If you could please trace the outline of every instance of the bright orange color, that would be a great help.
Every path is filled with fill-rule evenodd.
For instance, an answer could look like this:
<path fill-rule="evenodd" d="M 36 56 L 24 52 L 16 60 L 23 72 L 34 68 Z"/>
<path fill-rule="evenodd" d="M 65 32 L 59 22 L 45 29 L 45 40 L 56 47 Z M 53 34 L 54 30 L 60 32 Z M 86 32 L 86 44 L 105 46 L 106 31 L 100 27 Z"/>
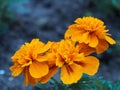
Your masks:
<path fill-rule="evenodd" d="M 60 70 L 60 78 L 64 84 L 70 84 L 77 83 L 80 78 L 81 78 L 83 73 L 93 76 L 98 70 L 99 66 L 99 61 L 96 57 L 92 56 L 87 56 L 94 52 L 96 52 L 99 54 L 103 52 L 108 49 L 108 43 L 111 44 L 115 44 L 115 41 L 110 37 L 111 35 L 107 32 L 109 31 L 105 29 L 106 27 L 102 21 L 96 18 L 92 17 L 82 17 L 84 18 L 79 18 L 75 20 L 75 24 L 70 25 L 68 29 L 65 34 L 65 40 L 62 40 L 58 42 L 49 42 L 45 44 L 37 39 L 33 39 L 30 43 L 26 43 L 22 45 L 20 49 L 16 51 L 12 58 L 14 65 L 9 68 L 12 72 L 12 76 L 19 76 L 20 74 L 24 74 L 24 85 L 27 86 L 29 82 L 30 84 L 34 85 L 38 82 L 43 83 L 43 84 L 49 81 L 49 79 L 55 75 L 59 68 Z"/>
<path fill-rule="evenodd" d="M 110 36 L 112 35 L 108 34 L 108 31 L 110 30 L 106 30 L 106 25 L 105 27 L 104 22 L 99 19 L 92 17 L 85 17 L 81 18 L 78 18 L 75 20 L 75 24 L 70 25 L 68 29 L 65 34 L 65 38 L 67 39 L 70 38 L 74 41 L 76 42 L 77 40 L 79 43 L 83 43 L 88 45 L 89 47 L 94 48 L 95 48 L 97 53 L 99 54 L 103 52 L 108 49 L 108 45 L 109 47 L 108 43 L 113 44 L 115 44 L 115 42 Z"/>
<path fill-rule="evenodd" d="M 40 39 L 34 39 L 29 43 L 25 43 L 25 44 L 21 46 L 21 48 L 17 51 L 16 52 L 12 57 L 12 62 L 13 60 L 14 65 L 10 67 L 11 72 L 12 70 L 12 75 L 15 76 L 17 76 L 23 73 L 24 75 L 24 85 L 27 86 L 28 84 L 28 82 L 33 85 L 35 85 L 39 79 L 48 74 L 49 72 L 49 65 L 47 64 L 47 60 L 45 59 L 43 55 L 44 55 L 45 52 L 49 50 L 49 48 L 52 43 L 50 42 L 49 41 L 46 45 L 40 41 L 38 40 Z"/>
<path fill-rule="evenodd" d="M 52 42 L 52 44 L 49 50 L 46 54 L 45 57 L 48 62 L 49 67 L 50 69 L 48 74 L 39 80 L 40 83 L 44 84 L 49 81 L 49 79 L 55 75 L 59 68 L 60 67 L 56 66 L 55 62 L 56 63 L 57 56 L 58 58 L 58 54 L 57 51 L 58 53 L 57 49 L 59 44 L 59 42 Z"/>
<path fill-rule="evenodd" d="M 87 55 L 89 55 L 96 51 L 95 49 L 91 47 L 84 43 L 79 43 L 78 42 L 77 47 L 79 47 L 79 53 L 84 53 L 85 57 Z"/>
<path fill-rule="evenodd" d="M 93 75 L 97 72 L 99 65 L 99 60 L 96 58 L 92 56 L 87 56 L 85 57 L 83 53 L 78 53 L 80 52 L 79 47 L 76 47 L 74 42 L 73 42 L 70 40 L 61 40 L 61 41 L 54 44 L 53 44 L 47 54 L 48 60 L 52 61 L 50 62 L 54 62 L 56 63 L 56 67 L 57 67 L 61 68 L 61 72 L 60 75 L 61 79 L 64 84 L 68 84 L 77 83 L 77 81 L 81 78 L 83 73 L 85 73 L 89 75 Z"/>

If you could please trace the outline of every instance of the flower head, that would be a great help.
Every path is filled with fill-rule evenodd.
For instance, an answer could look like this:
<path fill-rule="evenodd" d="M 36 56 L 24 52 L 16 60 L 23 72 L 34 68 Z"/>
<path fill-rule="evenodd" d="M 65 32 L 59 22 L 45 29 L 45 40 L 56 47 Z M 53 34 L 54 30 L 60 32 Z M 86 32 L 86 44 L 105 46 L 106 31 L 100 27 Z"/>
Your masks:
<path fill-rule="evenodd" d="M 75 24 L 70 25 L 68 29 L 65 34 L 65 38 L 68 39 L 66 38 L 70 38 L 74 41 L 78 41 L 80 43 L 84 43 L 88 45 L 90 47 L 95 48 L 97 53 L 101 53 L 105 51 L 105 49 L 106 51 L 108 47 L 108 43 L 113 44 L 115 44 L 115 41 L 111 38 L 109 33 L 107 32 L 110 30 L 106 30 L 106 25 L 105 27 L 104 22 L 96 18 L 92 17 L 85 17 L 81 18 L 77 18 L 75 21 Z"/>
<path fill-rule="evenodd" d="M 12 62 L 13 60 L 14 65 L 10 67 L 11 72 L 12 70 L 12 75 L 15 76 L 17 76 L 23 73 L 24 75 L 24 85 L 27 86 L 28 84 L 29 81 L 32 85 L 35 85 L 37 83 L 38 79 L 38 78 L 42 78 L 43 76 L 47 75 L 49 71 L 49 67 L 47 63 L 46 64 L 47 60 L 46 60 L 43 55 L 49 48 L 51 44 L 49 41 L 46 45 L 40 41 L 38 40 L 40 39 L 34 39 L 29 43 L 25 43 L 25 44 L 21 46 L 21 48 L 17 51 L 16 52 L 12 57 Z"/>
<path fill-rule="evenodd" d="M 69 84 L 76 83 L 81 77 L 83 73 L 90 74 L 88 75 L 93 75 L 97 72 L 99 65 L 99 60 L 96 58 L 92 56 L 87 56 L 85 57 L 83 53 L 78 53 L 80 52 L 78 48 L 80 47 L 76 47 L 74 42 L 70 40 L 61 40 L 60 42 L 56 42 L 50 49 L 47 53 L 48 57 L 48 61 L 51 60 L 49 61 L 54 61 L 57 68 L 58 66 L 61 70 L 61 74 L 60 74 L 62 82 L 65 84 Z"/>

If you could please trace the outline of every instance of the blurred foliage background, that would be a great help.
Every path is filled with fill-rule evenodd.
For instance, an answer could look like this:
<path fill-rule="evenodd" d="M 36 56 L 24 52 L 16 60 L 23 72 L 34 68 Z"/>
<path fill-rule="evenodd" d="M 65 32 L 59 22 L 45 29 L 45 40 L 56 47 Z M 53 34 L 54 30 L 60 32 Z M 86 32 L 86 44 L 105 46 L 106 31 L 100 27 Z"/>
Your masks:
<path fill-rule="evenodd" d="M 6 32 L 7 29 L 8 31 L 8 26 L 6 22 L 5 23 L 5 18 L 9 18 L 11 15 L 9 11 L 8 12 L 8 7 L 9 5 L 7 1 L 3 0 L 1 0 L 0 3 L 0 34 L 2 34 Z"/>
<path fill-rule="evenodd" d="M 91 4 L 92 2 L 95 8 L 96 7 L 98 11 L 105 13 L 105 15 L 112 16 L 119 16 L 120 14 L 120 0 L 102 0 L 101 2 L 98 0 L 91 0 Z"/>
<path fill-rule="evenodd" d="M 0 0 L 0 40 L 1 38 L 0 45 L 0 54 L 1 52 L 0 59 L 0 87 L 4 90 L 34 90 L 38 90 L 36 89 L 38 88 L 29 86 L 27 89 L 23 86 L 23 77 L 21 77 L 15 78 L 11 76 L 11 71 L 10 73 L 9 68 L 12 64 L 11 59 L 10 59 L 13 54 L 21 45 L 22 44 L 27 41 L 31 41 L 32 38 L 36 38 L 36 37 L 40 38 L 43 42 L 47 42 L 49 40 L 54 41 L 58 41 L 64 37 L 64 33 L 68 26 L 68 25 L 72 24 L 77 17 L 89 16 L 93 16 L 99 18 L 104 21 L 107 27 L 112 35 L 112 37 L 116 40 L 117 44 L 113 46 L 110 46 L 109 50 L 102 54 L 103 55 L 98 55 L 96 56 L 100 59 L 101 63 L 100 69 L 96 77 L 101 76 L 106 80 L 108 80 L 112 82 L 117 82 L 117 80 L 120 80 L 120 69 L 119 71 L 120 65 L 120 0 Z M 116 83 L 112 86 L 118 85 L 120 84 Z M 104 89 L 100 89 L 98 90 L 102 90 Z M 118 90 L 120 89 L 116 89 L 114 90 Z"/>
<path fill-rule="evenodd" d="M 14 7 L 14 6 L 20 4 L 18 3 L 22 3 L 28 0 L 0 0 L 0 35 L 3 34 L 7 33 L 10 29 L 9 30 L 10 25 L 8 24 L 10 24 L 14 21 L 14 17 L 13 16 L 16 10 Z"/>

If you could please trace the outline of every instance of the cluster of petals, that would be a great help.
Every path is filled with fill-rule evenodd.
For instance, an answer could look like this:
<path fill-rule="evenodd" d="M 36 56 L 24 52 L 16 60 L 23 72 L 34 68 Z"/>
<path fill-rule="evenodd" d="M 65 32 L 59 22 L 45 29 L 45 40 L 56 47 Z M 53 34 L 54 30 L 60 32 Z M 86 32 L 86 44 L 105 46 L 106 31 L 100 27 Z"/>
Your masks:
<path fill-rule="evenodd" d="M 67 30 L 65 34 L 65 38 L 70 38 L 74 41 L 78 41 L 80 44 L 83 43 L 89 46 L 92 50 L 92 52 L 94 48 L 94 52 L 98 52 L 96 53 L 100 54 L 107 50 L 109 45 L 108 44 L 108 43 L 113 44 L 115 44 L 115 40 L 113 40 L 110 36 L 112 35 L 107 32 L 110 30 L 106 30 L 106 25 L 105 27 L 104 22 L 99 19 L 92 17 L 84 17 L 82 18 L 78 18 L 75 20 L 75 24 L 70 25 Z"/>
<path fill-rule="evenodd" d="M 10 69 L 12 72 L 12 76 L 19 76 L 20 74 L 24 74 L 24 85 L 27 86 L 28 84 L 29 83 L 33 85 L 35 85 L 38 81 L 40 79 L 44 76 L 48 74 L 49 70 L 49 65 L 47 64 L 47 60 L 45 59 L 43 55 L 49 48 L 52 43 L 50 42 L 49 42 L 46 44 L 42 43 L 44 42 L 39 41 L 39 39 L 34 39 L 29 43 L 25 43 L 25 44 L 21 46 L 21 48 L 17 51 L 16 52 L 12 57 L 13 58 L 11 58 L 14 64 L 14 65 L 10 67 Z"/>
<path fill-rule="evenodd" d="M 82 17 L 84 18 L 79 18 L 75 20 L 75 24 L 70 25 L 65 33 L 65 39 L 61 40 L 58 42 L 52 42 L 44 43 L 38 39 L 33 39 L 30 43 L 26 43 L 22 45 L 20 49 L 16 51 L 14 55 L 11 57 L 12 61 L 14 64 L 9 68 L 12 72 L 12 76 L 18 76 L 22 74 L 24 75 L 24 85 L 27 86 L 29 82 L 32 85 L 36 85 L 37 82 L 43 83 L 47 83 L 50 79 L 52 77 L 56 74 L 59 69 L 60 69 L 60 77 L 61 81 L 65 84 L 70 84 L 77 83 L 80 79 L 84 73 L 92 76 L 93 75 L 97 73 L 99 66 L 99 61 L 96 57 L 92 56 L 90 56 L 91 53 L 96 52 L 99 54 L 103 52 L 108 49 L 108 43 L 113 44 L 115 44 L 115 41 L 110 37 L 111 35 L 107 32 L 109 31 L 105 29 L 106 27 L 102 21 L 96 18 L 92 17 Z"/>
<path fill-rule="evenodd" d="M 77 83 L 80 78 L 82 77 L 83 73 L 85 73 L 89 75 L 94 75 L 98 70 L 99 65 L 99 61 L 96 57 L 92 56 L 85 56 L 84 53 L 80 53 L 79 47 L 74 44 L 76 43 L 70 40 L 62 40 L 58 42 L 53 44 L 50 49 L 47 53 L 47 57 L 50 62 L 55 62 L 55 67 L 56 65 L 59 69 L 60 67 L 60 77 L 61 81 L 65 84 L 68 84 Z"/>
<path fill-rule="evenodd" d="M 17 76 L 21 74 L 24 74 L 24 85 L 27 86 L 28 84 L 29 83 L 33 85 L 34 85 L 38 82 L 43 83 L 47 83 L 51 77 L 53 77 L 59 69 L 61 70 L 60 74 L 60 78 L 64 84 L 68 84 L 77 83 L 77 81 L 81 78 L 83 73 L 85 73 L 89 75 L 94 75 L 98 70 L 99 65 L 99 61 L 96 57 L 92 56 L 85 56 L 84 53 L 81 53 L 78 46 L 75 45 L 75 42 L 74 42 L 70 40 L 62 40 L 58 42 L 49 42 L 46 44 L 45 44 L 38 40 L 40 39 L 33 39 L 30 43 L 26 43 L 23 45 L 21 47 L 12 57 L 12 61 L 14 62 L 14 65 L 10 67 L 13 76 Z"/>

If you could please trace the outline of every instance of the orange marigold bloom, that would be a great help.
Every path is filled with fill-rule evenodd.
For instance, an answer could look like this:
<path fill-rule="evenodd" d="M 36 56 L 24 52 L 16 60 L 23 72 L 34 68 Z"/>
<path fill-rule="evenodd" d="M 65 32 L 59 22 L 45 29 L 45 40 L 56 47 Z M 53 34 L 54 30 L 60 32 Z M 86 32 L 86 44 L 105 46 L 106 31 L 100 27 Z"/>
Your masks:
<path fill-rule="evenodd" d="M 75 46 L 75 43 L 70 40 L 62 40 L 59 42 L 57 42 L 51 46 L 51 47 L 47 54 L 48 58 L 48 61 L 51 61 L 56 62 L 56 66 L 53 68 L 57 67 L 61 68 L 61 74 L 60 72 L 61 79 L 64 84 L 68 84 L 77 83 L 77 82 L 81 77 L 83 73 L 85 73 L 89 75 L 93 75 L 97 72 L 99 65 L 99 60 L 95 57 L 91 56 L 87 56 L 85 57 L 83 53 L 78 53 L 80 52 L 78 48 L 80 48 Z M 40 82 L 42 82 L 41 80 Z"/>
<path fill-rule="evenodd" d="M 12 57 L 12 62 L 13 60 L 14 65 L 10 67 L 10 69 L 12 72 L 12 76 L 17 76 L 23 73 L 24 75 L 24 85 L 27 86 L 29 81 L 31 83 L 29 84 L 35 85 L 37 83 L 38 79 L 38 78 L 42 78 L 43 76 L 47 75 L 49 71 L 49 67 L 47 63 L 45 62 L 48 61 L 44 58 L 43 54 L 44 56 L 44 54 L 49 48 L 51 44 L 51 42 L 48 42 L 46 45 L 42 42 L 38 40 L 40 39 L 34 39 L 29 43 L 25 43 L 25 44 L 21 46 L 21 48 L 17 51 L 16 52 Z"/>
<path fill-rule="evenodd" d="M 105 27 L 104 22 L 96 18 L 92 17 L 85 17 L 81 18 L 77 18 L 75 21 L 75 24 L 70 25 L 68 28 L 68 29 L 65 34 L 65 38 L 68 39 L 66 38 L 70 38 L 74 41 L 79 41 L 79 43 L 84 43 L 88 45 L 89 47 L 94 48 L 95 48 L 97 53 L 99 54 L 103 52 L 108 49 L 108 45 L 109 47 L 108 43 L 113 44 L 115 44 L 115 41 L 111 38 L 109 33 L 107 32 L 110 30 L 106 30 L 106 25 Z"/>

